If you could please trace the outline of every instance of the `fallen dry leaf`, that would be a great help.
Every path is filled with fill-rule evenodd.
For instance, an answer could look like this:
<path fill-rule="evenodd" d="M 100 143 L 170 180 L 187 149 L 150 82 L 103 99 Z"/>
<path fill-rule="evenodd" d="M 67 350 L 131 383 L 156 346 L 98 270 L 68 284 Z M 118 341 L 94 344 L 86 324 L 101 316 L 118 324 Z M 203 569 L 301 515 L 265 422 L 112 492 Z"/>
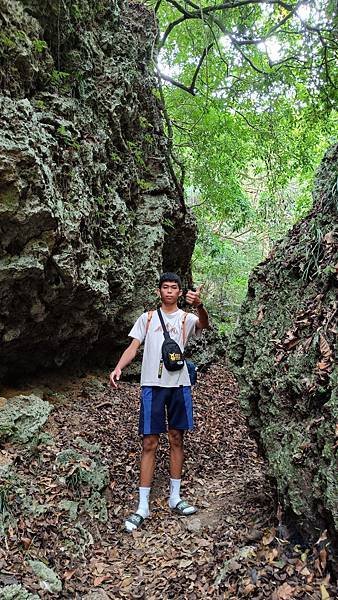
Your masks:
<path fill-rule="evenodd" d="M 286 582 L 281 586 L 279 586 L 272 596 L 272 600 L 289 600 L 294 598 L 294 588 L 287 583 Z"/>
<path fill-rule="evenodd" d="M 331 245 L 335 244 L 335 232 L 333 231 L 329 231 L 323 238 L 323 240 L 327 243 L 325 244 Z"/>
<path fill-rule="evenodd" d="M 188 560 L 184 559 L 180 561 L 178 565 L 179 568 L 184 569 L 192 565 L 193 562 L 192 559 L 190 559 Z"/>
<path fill-rule="evenodd" d="M 271 530 L 266 531 L 264 535 L 263 536 L 262 541 L 263 545 L 268 545 L 272 543 L 276 536 L 276 529 L 274 528 L 269 529 Z"/>
<path fill-rule="evenodd" d="M 317 369 L 324 370 L 324 371 L 328 370 L 331 366 L 331 363 L 329 361 L 323 360 L 325 361 L 321 361 L 316 364 Z"/>
<path fill-rule="evenodd" d="M 72 569 L 74 570 L 65 571 L 63 575 L 63 579 L 66 581 L 69 581 L 73 576 L 76 573 L 77 569 Z"/>
<path fill-rule="evenodd" d="M 321 596 L 321 600 L 330 600 L 330 595 L 328 593 L 324 584 L 323 583 L 320 587 Z"/>
<path fill-rule="evenodd" d="M 327 359 L 331 357 L 332 355 L 332 351 L 328 342 L 322 333 L 321 335 L 320 333 L 320 349 L 322 356 Z"/>
<path fill-rule="evenodd" d="M 319 543 L 327 540 L 327 530 L 325 529 L 321 534 L 317 541 L 316 540 L 316 544 L 320 544 Z"/>
<path fill-rule="evenodd" d="M 22 539 L 21 537 L 21 541 L 25 550 L 28 550 L 32 543 L 32 539 L 23 537 Z"/>
<path fill-rule="evenodd" d="M 326 548 L 322 548 L 319 553 L 320 563 L 323 571 L 324 570 L 325 570 L 327 562 L 327 552 Z"/>
<path fill-rule="evenodd" d="M 111 575 L 101 575 L 94 578 L 93 585 L 96 587 L 100 586 L 103 582 L 111 579 Z"/>

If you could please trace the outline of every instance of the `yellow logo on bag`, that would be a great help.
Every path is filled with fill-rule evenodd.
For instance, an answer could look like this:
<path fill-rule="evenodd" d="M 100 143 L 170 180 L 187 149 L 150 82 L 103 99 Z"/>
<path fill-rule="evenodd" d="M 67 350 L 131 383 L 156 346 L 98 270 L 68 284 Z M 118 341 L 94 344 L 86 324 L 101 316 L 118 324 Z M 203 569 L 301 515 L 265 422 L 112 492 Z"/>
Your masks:
<path fill-rule="evenodd" d="M 180 361 L 181 359 L 181 355 L 176 353 L 169 353 L 169 357 L 171 361 Z"/>

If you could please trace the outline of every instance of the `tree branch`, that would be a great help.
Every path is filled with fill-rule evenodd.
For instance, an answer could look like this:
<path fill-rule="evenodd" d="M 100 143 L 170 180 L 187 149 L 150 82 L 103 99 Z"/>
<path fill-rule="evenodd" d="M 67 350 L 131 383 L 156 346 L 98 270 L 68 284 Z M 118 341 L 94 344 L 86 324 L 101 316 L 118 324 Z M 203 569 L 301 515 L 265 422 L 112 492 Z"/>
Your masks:
<path fill-rule="evenodd" d="M 253 43 L 257 44 L 265 39 L 256 40 L 242 41 L 238 40 L 227 30 L 219 19 L 210 13 L 225 7 L 232 8 L 237 4 L 239 5 L 256 3 L 257 4 L 264 3 L 264 0 L 240 0 L 231 5 L 226 4 L 215 7 L 207 7 L 193 13 L 190 13 L 186 10 L 175 0 L 167 0 L 168 3 L 172 4 L 176 8 L 182 12 L 183 16 L 170 24 L 164 34 L 160 43 L 160 47 L 162 47 L 173 28 L 184 21 L 192 19 L 200 19 L 204 14 L 208 16 L 212 23 L 216 25 L 224 35 L 227 35 L 243 58 L 247 61 L 254 70 L 259 73 L 264 75 L 268 75 L 268 73 L 259 69 L 247 55 L 243 53 L 240 47 L 242 45 L 248 45 L 248 43 Z M 179 85 L 175 80 L 168 79 L 166 75 L 165 79 L 192 94 L 191 87 L 188 88 L 182 84 Z M 271 4 L 277 3 L 280 4 L 279 0 L 269 0 Z M 278 28 L 285 20 L 284 18 L 278 25 Z M 290 18 L 291 14 L 286 16 Z"/>
<path fill-rule="evenodd" d="M 169 76 L 164 74 L 158 69 L 158 73 L 161 78 L 171 83 L 177 87 L 189 93 L 194 96 L 196 95 L 195 85 L 198 74 L 202 66 L 204 61 L 210 50 L 213 46 L 213 42 L 206 48 L 204 48 L 203 52 L 200 58 L 189 87 L 174 79 Z"/>
<path fill-rule="evenodd" d="M 319 26 L 314 26 L 302 21 L 303 30 L 289 31 L 284 26 L 294 17 L 297 10 L 304 0 L 289 2 L 282 0 L 234 0 L 203 7 L 199 5 L 193 0 L 166 0 L 168 4 L 175 8 L 182 15 L 169 24 L 160 42 L 160 48 L 162 48 L 173 29 L 182 23 L 192 20 L 202 20 L 211 32 L 221 60 L 223 59 L 217 37 L 217 29 L 224 35 L 228 37 L 233 47 L 253 70 L 260 75 L 268 76 L 272 73 L 256 65 L 255 57 L 243 51 L 243 47 L 257 45 L 265 42 L 278 31 L 282 31 L 286 34 L 300 36 L 304 35 L 304 31 L 308 31 L 310 36 L 314 34 L 318 36 L 323 48 L 322 57 L 322 65 L 325 75 L 325 79 L 333 89 L 337 89 L 330 71 L 331 50 L 334 54 L 334 42 L 330 37 L 327 41 L 323 33 L 333 34 L 333 27 L 326 29 Z M 262 33 L 260 37 L 239 39 L 239 34 L 228 30 L 221 19 L 217 17 L 217 12 L 251 6 L 253 11 L 256 5 L 280 6 L 288 12 L 281 20 L 271 26 L 267 33 Z M 162 78 L 192 95 L 196 95 L 196 82 L 203 62 L 211 48 L 210 46 L 204 49 L 190 85 L 185 85 L 166 75 L 159 72 Z M 290 56 L 280 60 L 272 61 L 268 58 L 270 70 L 278 71 L 287 63 L 292 70 L 292 62 L 301 64 L 304 69 L 311 68 L 306 61 L 302 63 L 298 57 L 291 54 Z M 162 1 L 158 0 L 156 6 Z M 228 64 L 226 63 L 228 77 Z"/>
<path fill-rule="evenodd" d="M 161 49 L 164 45 L 169 35 L 174 28 L 179 24 L 186 20 L 186 17 L 184 16 L 170 23 L 163 35 L 163 36 L 159 44 L 159 49 Z"/>
<path fill-rule="evenodd" d="M 163 74 L 158 68 L 157 70 L 158 74 L 161 78 L 162 79 L 171 83 L 177 87 L 189 93 L 194 96 L 196 95 L 196 94 L 195 90 L 190 87 L 188 87 L 178 81 L 167 75 Z"/>
<path fill-rule="evenodd" d="M 294 4 L 287 3 L 280 0 L 239 0 L 232 2 L 226 2 L 221 4 L 205 7 L 203 8 L 194 4 L 192 1 L 186 0 L 185 4 L 188 4 L 195 9 L 195 17 L 197 12 L 200 18 L 202 14 L 208 15 L 213 12 L 217 12 L 223 10 L 232 9 L 244 6 L 255 4 L 274 5 L 276 4 L 289 11 L 291 11 L 295 8 Z M 184 7 L 175 0 L 167 0 L 167 2 L 173 5 L 180 12 L 186 16 L 190 15 L 190 18 L 194 18 L 193 13 L 189 13 Z"/>
<path fill-rule="evenodd" d="M 185 214 L 187 209 L 185 204 L 184 197 L 183 187 L 185 170 L 184 165 L 174 156 L 172 152 L 173 136 L 173 130 L 171 120 L 169 116 L 167 111 L 164 97 L 160 79 L 159 80 L 159 89 L 161 98 L 163 115 L 168 129 L 168 155 L 166 156 L 166 160 L 169 171 L 175 184 L 178 195 L 183 212 Z M 181 177 L 179 182 L 172 164 L 172 160 L 181 167 Z"/>
<path fill-rule="evenodd" d="M 257 45 L 263 42 L 263 43 L 268 39 L 270 38 L 273 33 L 274 33 L 284 25 L 295 13 L 300 3 L 298 3 L 293 11 L 292 11 L 287 15 L 280 21 L 273 26 L 268 33 L 260 38 L 255 39 L 237 40 L 237 44 L 241 46 L 244 45 Z"/>
<path fill-rule="evenodd" d="M 192 17 L 192 13 L 190 13 L 182 6 L 175 0 L 167 0 L 167 2 L 171 4 L 180 12 L 187 18 L 191 18 Z"/>
<path fill-rule="evenodd" d="M 195 91 L 195 85 L 198 74 L 206 57 L 213 46 L 213 42 L 212 42 L 205 48 L 204 49 L 194 74 L 191 83 L 190 88 Z"/>
<path fill-rule="evenodd" d="M 238 46 L 237 41 L 231 36 L 230 38 L 235 47 L 244 59 L 245 61 L 249 63 L 252 68 L 258 73 L 264 75 L 270 75 L 267 72 L 262 70 L 255 65 L 252 61 L 242 50 L 240 46 Z"/>

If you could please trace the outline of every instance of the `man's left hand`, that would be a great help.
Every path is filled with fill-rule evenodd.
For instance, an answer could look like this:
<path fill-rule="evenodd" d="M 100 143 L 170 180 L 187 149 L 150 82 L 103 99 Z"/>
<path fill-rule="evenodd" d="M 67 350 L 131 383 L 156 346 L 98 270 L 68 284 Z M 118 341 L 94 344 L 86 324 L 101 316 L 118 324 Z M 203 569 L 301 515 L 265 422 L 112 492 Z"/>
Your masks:
<path fill-rule="evenodd" d="M 196 291 L 189 290 L 186 294 L 186 302 L 192 306 L 197 306 L 202 303 L 200 296 L 201 291 L 203 287 L 203 283 L 197 287 Z"/>

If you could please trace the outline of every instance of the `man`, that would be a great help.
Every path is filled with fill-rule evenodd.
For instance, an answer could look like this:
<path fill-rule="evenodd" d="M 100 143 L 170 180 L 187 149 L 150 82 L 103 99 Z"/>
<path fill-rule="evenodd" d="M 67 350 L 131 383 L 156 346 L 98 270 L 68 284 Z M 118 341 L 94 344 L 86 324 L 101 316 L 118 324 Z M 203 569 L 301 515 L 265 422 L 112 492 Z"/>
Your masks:
<path fill-rule="evenodd" d="M 141 401 L 139 425 L 139 433 L 144 436 L 140 470 L 139 504 L 137 510 L 126 519 L 125 528 L 129 532 L 139 527 L 149 515 L 149 498 L 155 465 L 155 456 L 159 441 L 159 435 L 167 431 L 166 416 L 168 423 L 168 434 L 170 446 L 170 488 L 169 507 L 184 515 L 194 514 L 197 509 L 179 497 L 184 454 L 183 449 L 183 441 L 184 431 L 193 429 L 193 420 L 191 386 L 187 366 L 175 371 L 168 371 L 162 360 L 162 346 L 164 339 L 163 329 L 157 311 L 141 314 L 129 334 L 133 341 L 122 355 L 110 377 L 111 386 L 116 388 L 123 369 L 134 359 L 141 344 L 145 341 L 141 375 Z M 195 291 L 188 290 L 185 301 L 197 309 L 197 316 L 191 313 L 185 313 L 179 309 L 177 303 L 182 294 L 182 286 L 180 278 L 174 273 L 163 273 L 160 278 L 157 292 L 161 301 L 161 314 L 170 337 L 178 343 L 182 351 L 187 341 L 191 336 L 198 335 L 201 330 L 208 327 L 208 315 L 200 299 L 201 286 Z"/>

